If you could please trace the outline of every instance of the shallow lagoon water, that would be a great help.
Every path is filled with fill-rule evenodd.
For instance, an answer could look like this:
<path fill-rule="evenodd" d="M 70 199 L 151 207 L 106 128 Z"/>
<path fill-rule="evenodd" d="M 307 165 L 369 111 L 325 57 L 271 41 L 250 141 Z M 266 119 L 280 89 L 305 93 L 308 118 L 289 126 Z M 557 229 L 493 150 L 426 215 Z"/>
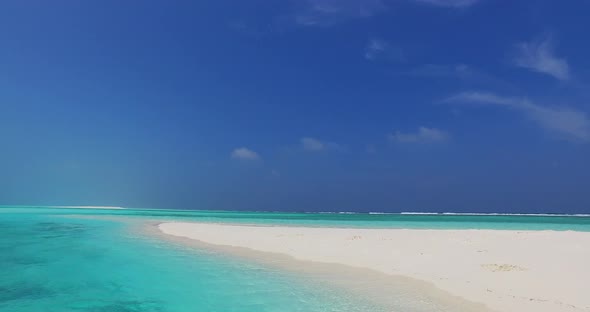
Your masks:
<path fill-rule="evenodd" d="M 259 311 L 384 311 L 389 310 L 338 288 L 312 281 L 304 276 L 206 250 L 185 247 L 144 233 L 141 225 L 153 220 L 244 223 L 273 225 L 278 224 L 318 226 L 413 228 L 469 228 L 563 230 L 590 231 L 590 217 L 526 216 L 475 216 L 332 214 L 227 212 L 209 211 L 70 209 L 35 207 L 0 207 L 0 312 L 76 311 L 117 312 Z M 434 311 L 439 309 L 428 309 L 429 304 L 408 306 L 407 298 L 400 298 L 400 312 Z"/>
<path fill-rule="evenodd" d="M 308 283 L 302 278 L 252 263 L 229 258 L 211 252 L 187 249 L 137 233 L 129 223 L 97 219 L 26 213 L 0 213 L 0 312 L 76 311 L 109 312 L 132 312 L 245 311 L 379 311 L 379 307 L 344 294 L 339 290 L 331 289 Z"/>

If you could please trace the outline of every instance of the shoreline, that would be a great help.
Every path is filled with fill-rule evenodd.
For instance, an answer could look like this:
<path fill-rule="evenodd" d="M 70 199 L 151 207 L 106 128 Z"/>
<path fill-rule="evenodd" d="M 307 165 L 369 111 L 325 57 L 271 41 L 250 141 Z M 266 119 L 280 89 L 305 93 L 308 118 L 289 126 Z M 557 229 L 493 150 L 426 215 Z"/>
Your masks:
<path fill-rule="evenodd" d="M 267 268 L 288 272 L 315 284 L 339 290 L 364 301 L 370 302 L 388 311 L 408 311 L 441 312 L 445 311 L 462 312 L 494 312 L 481 303 L 472 302 L 451 294 L 436 287 L 431 283 L 402 275 L 391 275 L 367 268 L 355 267 L 343 264 L 301 260 L 285 254 L 257 250 L 245 247 L 214 244 L 191 238 L 167 234 L 161 231 L 159 225 L 169 223 L 154 220 L 147 225 L 142 226 L 137 229 L 157 239 L 165 240 L 178 246 L 185 248 L 204 250 L 225 256 L 262 265 Z"/>
<path fill-rule="evenodd" d="M 157 226 L 162 235 L 182 239 L 183 243 L 196 242 L 195 247 L 210 247 L 254 260 L 265 262 L 267 258 L 286 257 L 280 264 L 288 269 L 293 266 L 293 261 L 300 262 L 299 266 L 324 265 L 316 273 L 332 271 L 335 276 L 341 274 L 330 268 L 336 265 L 358 270 L 371 271 L 396 285 L 389 290 L 419 291 L 423 295 L 453 306 L 458 311 L 484 311 L 483 304 L 491 311 L 518 311 L 557 312 L 590 311 L 590 301 L 584 293 L 585 281 L 590 280 L 590 274 L 585 264 L 590 262 L 590 252 L 585 247 L 590 246 L 590 233 L 578 232 L 485 230 L 432 230 L 320 228 L 277 226 L 256 226 L 202 223 L 166 222 Z M 388 283 L 365 280 L 365 288 L 379 289 Z M 372 295 L 375 301 L 393 292 L 382 291 Z M 350 271 L 348 279 L 361 277 Z M 343 287 L 351 287 L 350 282 L 341 281 Z"/>

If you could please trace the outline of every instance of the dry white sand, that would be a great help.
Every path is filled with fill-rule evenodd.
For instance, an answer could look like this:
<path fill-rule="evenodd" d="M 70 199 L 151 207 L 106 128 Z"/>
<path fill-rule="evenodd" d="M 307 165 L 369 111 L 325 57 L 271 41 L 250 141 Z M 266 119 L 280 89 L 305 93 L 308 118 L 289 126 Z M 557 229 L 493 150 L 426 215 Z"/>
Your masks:
<path fill-rule="evenodd" d="M 504 312 L 533 312 L 590 311 L 590 233 L 581 232 L 472 230 L 428 230 L 316 228 L 273 226 L 250 226 L 219 224 L 185 223 L 162 223 L 158 228 L 165 234 L 188 238 L 215 245 L 241 247 L 263 252 L 269 252 L 287 255 L 299 260 L 339 264 L 374 270 L 391 275 L 404 276 L 432 283 L 440 289 L 473 302 L 483 303 L 492 310 Z"/>

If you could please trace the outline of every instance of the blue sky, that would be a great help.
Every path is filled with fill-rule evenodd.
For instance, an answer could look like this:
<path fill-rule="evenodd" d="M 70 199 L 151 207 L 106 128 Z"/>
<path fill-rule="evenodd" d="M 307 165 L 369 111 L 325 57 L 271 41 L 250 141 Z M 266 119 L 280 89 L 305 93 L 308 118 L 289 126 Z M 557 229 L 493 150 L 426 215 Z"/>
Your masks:
<path fill-rule="evenodd" d="M 196 209 L 334 211 L 590 212 L 590 41 L 587 37 L 589 1 L 428 0 L 158 1 L 6 1 L 0 4 L 0 204 L 91 205 Z"/>

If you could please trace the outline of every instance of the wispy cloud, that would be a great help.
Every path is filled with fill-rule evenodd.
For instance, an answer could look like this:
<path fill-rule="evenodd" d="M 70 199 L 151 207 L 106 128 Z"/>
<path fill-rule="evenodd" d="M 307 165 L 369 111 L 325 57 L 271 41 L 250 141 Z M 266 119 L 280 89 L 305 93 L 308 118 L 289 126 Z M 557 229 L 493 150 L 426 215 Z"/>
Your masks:
<path fill-rule="evenodd" d="M 426 64 L 418 66 L 406 72 L 403 72 L 402 75 L 417 78 L 421 78 L 441 80 L 440 79 L 460 81 L 466 89 L 467 88 L 494 87 L 503 90 L 515 90 L 517 89 L 514 84 L 480 69 L 467 64 L 460 63 L 456 64 Z"/>
<path fill-rule="evenodd" d="M 389 139 L 394 142 L 403 143 L 431 143 L 444 142 L 450 139 L 450 135 L 446 132 L 440 129 L 424 127 L 420 127 L 416 132 L 405 133 L 398 131 L 394 133 L 389 135 Z"/>
<path fill-rule="evenodd" d="M 445 100 L 446 102 L 457 103 L 472 103 L 498 105 L 520 111 L 543 128 L 554 133 L 567 140 L 574 141 L 590 141 L 590 121 L 585 113 L 567 108 L 552 108 L 539 105 L 526 98 L 510 97 L 500 96 L 492 93 L 480 92 L 464 92 L 453 96 Z"/>
<path fill-rule="evenodd" d="M 297 28 L 329 27 L 356 20 L 370 19 L 370 18 L 386 12 L 392 7 L 403 0 L 300 0 L 296 1 L 290 1 L 291 5 L 287 7 L 287 11 L 279 14 L 267 16 L 263 15 L 263 21 L 247 21 L 243 19 L 233 20 L 228 23 L 228 27 L 233 30 L 242 34 L 255 37 L 260 37 L 271 34 L 279 34 Z M 482 0 L 404 0 L 406 1 L 432 7 L 453 8 L 466 8 Z M 379 49 L 378 45 L 373 45 L 373 48 Z"/>
<path fill-rule="evenodd" d="M 435 6 L 444 7 L 459 8 L 463 8 L 471 6 L 475 4 L 481 0 L 414 0 L 414 1 Z"/>
<path fill-rule="evenodd" d="M 305 0 L 303 6 L 295 16 L 295 23 L 301 26 L 330 26 L 348 20 L 370 17 L 387 9 L 382 0 Z"/>
<path fill-rule="evenodd" d="M 524 42 L 517 44 L 517 54 L 513 60 L 515 65 L 524 68 L 540 73 L 546 74 L 560 80 L 568 80 L 570 77 L 570 72 L 568 63 L 566 59 L 555 56 L 553 43 L 551 37 L 548 36 L 540 40 L 529 42 Z"/>
<path fill-rule="evenodd" d="M 250 161 L 255 160 L 259 160 L 261 159 L 259 155 L 255 152 L 249 149 L 244 147 L 239 147 L 241 148 L 237 148 L 232 151 L 231 156 L 233 159 L 248 160 Z"/>
<path fill-rule="evenodd" d="M 463 79 L 470 79 L 474 77 L 481 76 L 481 73 L 477 71 L 471 67 L 465 64 L 425 64 L 415 68 L 407 73 L 412 76 L 431 77 L 437 78 L 444 77 L 453 77 Z"/>
<path fill-rule="evenodd" d="M 313 151 L 315 152 L 331 150 L 342 150 L 342 147 L 340 145 L 333 142 L 324 142 L 314 138 L 309 137 L 305 137 L 300 140 L 302 148 L 307 151 Z"/>
<path fill-rule="evenodd" d="M 369 40 L 365 49 L 365 53 L 364 55 L 367 60 L 374 61 L 380 59 L 390 61 L 403 61 L 404 59 L 403 53 L 401 49 L 393 45 L 389 42 L 381 39 L 373 38 Z"/>

